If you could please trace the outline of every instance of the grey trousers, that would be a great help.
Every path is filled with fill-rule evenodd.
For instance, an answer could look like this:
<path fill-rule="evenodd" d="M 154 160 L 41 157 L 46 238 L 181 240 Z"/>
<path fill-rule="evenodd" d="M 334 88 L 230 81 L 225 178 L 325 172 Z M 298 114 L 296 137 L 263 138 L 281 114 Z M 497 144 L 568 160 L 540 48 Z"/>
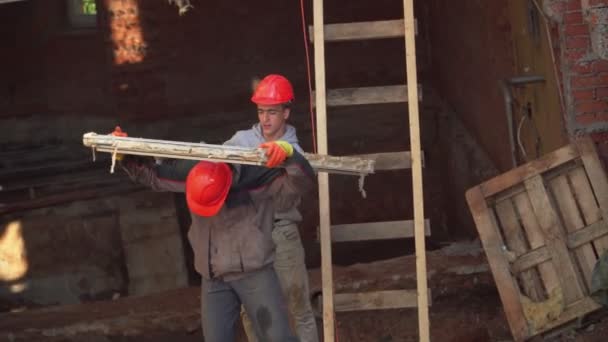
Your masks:
<path fill-rule="evenodd" d="M 239 316 L 241 304 L 251 318 L 251 323 L 256 336 L 263 342 L 294 342 L 298 340 L 291 331 L 286 306 L 274 268 L 268 267 L 243 278 L 232 281 L 212 280 L 202 279 L 201 306 L 202 325 L 205 342 L 235 342 L 235 324 Z"/>
<path fill-rule="evenodd" d="M 279 279 L 282 290 L 287 300 L 290 315 L 298 337 L 301 342 L 319 342 L 316 322 L 312 309 L 309 296 L 309 286 L 308 275 L 305 263 L 305 256 L 303 247 L 297 225 L 293 224 L 278 226 L 273 230 L 272 237 L 276 247 L 274 268 Z M 248 338 L 249 342 L 264 342 L 258 340 L 255 335 L 254 330 L 246 312 L 242 310 L 241 314 L 243 321 L 243 325 Z"/>

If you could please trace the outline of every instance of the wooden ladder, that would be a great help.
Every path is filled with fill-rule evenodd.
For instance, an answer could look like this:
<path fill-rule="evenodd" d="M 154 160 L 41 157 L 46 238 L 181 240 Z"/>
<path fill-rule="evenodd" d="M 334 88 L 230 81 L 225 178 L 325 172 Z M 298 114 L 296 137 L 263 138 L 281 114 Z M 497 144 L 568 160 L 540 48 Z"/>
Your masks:
<path fill-rule="evenodd" d="M 412 173 L 414 221 L 398 221 L 340 225 L 331 226 L 330 219 L 329 181 L 327 172 L 319 172 L 318 178 L 319 188 L 320 240 L 322 265 L 322 297 L 324 341 L 335 341 L 335 328 L 334 315 L 335 311 L 346 311 L 414 307 L 418 307 L 419 341 L 429 341 L 428 298 L 426 263 L 425 232 L 429 231 L 428 221 L 424 219 L 422 178 L 422 156 L 419 125 L 419 87 L 410 85 L 417 85 L 417 73 L 415 49 L 415 22 L 413 12 L 413 0 L 403 0 L 404 18 L 399 20 L 392 20 L 324 25 L 323 0 L 313 0 L 313 23 L 311 41 L 315 43 L 314 53 L 315 73 L 315 102 L 317 114 L 317 142 L 319 154 L 328 154 L 327 133 L 327 106 L 337 106 L 407 102 L 409 110 L 410 151 L 369 155 L 377 160 L 376 170 L 387 170 L 411 168 Z M 332 242 L 339 242 L 411 237 L 415 237 L 417 283 L 417 291 L 404 290 L 338 294 L 333 294 L 332 253 Z M 407 85 L 395 85 L 380 87 L 346 88 L 326 91 L 325 83 L 325 57 L 324 46 L 325 42 L 347 41 L 392 38 L 405 37 L 405 53 Z"/>

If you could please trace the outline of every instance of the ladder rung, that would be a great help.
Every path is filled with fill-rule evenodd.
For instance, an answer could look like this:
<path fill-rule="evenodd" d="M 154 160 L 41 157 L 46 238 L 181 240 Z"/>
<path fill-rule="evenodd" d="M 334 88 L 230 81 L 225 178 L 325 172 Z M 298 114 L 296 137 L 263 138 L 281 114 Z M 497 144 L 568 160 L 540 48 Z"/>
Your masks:
<path fill-rule="evenodd" d="M 382 310 L 389 309 L 412 308 L 417 307 L 417 290 L 387 290 L 381 291 L 354 293 L 340 293 L 334 294 L 334 308 L 336 312 L 360 311 L 367 310 Z M 322 295 L 319 295 L 317 303 L 322 303 Z M 429 299 L 429 306 L 432 304 Z M 430 299 L 430 288 L 429 290 L 429 297 Z"/>
<path fill-rule="evenodd" d="M 401 221 L 394 221 L 376 222 L 334 225 L 331 226 L 331 238 L 332 242 L 349 242 L 358 241 L 381 240 L 389 239 L 410 238 L 414 237 L 414 220 L 403 220 Z M 425 221 L 425 235 L 429 237 L 431 233 L 430 222 L 427 218 Z"/>
<path fill-rule="evenodd" d="M 324 27 L 324 36 L 326 42 L 351 41 L 356 40 L 379 39 L 403 37 L 405 32 L 404 23 L 404 19 L 398 19 L 394 20 L 389 20 L 347 23 L 327 24 Z M 310 42 L 314 42 L 313 38 L 314 34 L 314 26 L 310 25 L 309 32 Z M 415 33 L 418 34 L 417 21 L 415 21 Z"/>
<path fill-rule="evenodd" d="M 392 170 L 411 169 L 411 151 L 401 151 L 399 152 L 392 152 L 369 154 L 354 155 L 350 157 L 355 157 L 364 159 L 375 160 L 374 169 L 375 171 Z M 424 167 L 424 155 L 421 150 L 422 163 Z"/>
<path fill-rule="evenodd" d="M 345 106 L 352 105 L 377 104 L 407 102 L 408 101 L 406 85 L 394 85 L 390 86 L 366 87 L 332 89 L 327 91 L 327 106 Z M 418 97 L 419 101 L 422 101 L 422 94 L 421 87 L 418 85 Z M 315 95 L 315 92 L 313 92 L 313 99 Z"/>

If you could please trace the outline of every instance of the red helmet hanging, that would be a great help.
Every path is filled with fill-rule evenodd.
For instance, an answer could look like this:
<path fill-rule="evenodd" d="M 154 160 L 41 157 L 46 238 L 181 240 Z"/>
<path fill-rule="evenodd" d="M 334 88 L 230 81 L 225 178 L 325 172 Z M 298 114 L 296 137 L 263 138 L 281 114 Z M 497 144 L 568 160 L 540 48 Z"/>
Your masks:
<path fill-rule="evenodd" d="M 253 102 L 259 105 L 273 105 L 287 103 L 294 99 L 294 95 L 293 88 L 290 82 L 283 76 L 275 74 L 271 74 L 262 79 L 256 88 L 251 100 Z"/>
<path fill-rule="evenodd" d="M 229 166 L 224 163 L 216 163 L 205 161 L 201 161 L 189 172 L 186 182 L 186 198 L 189 209 L 194 213 L 200 216 L 213 216 L 220 210 L 226 198 L 230 188 L 232 180 L 232 172 Z"/>

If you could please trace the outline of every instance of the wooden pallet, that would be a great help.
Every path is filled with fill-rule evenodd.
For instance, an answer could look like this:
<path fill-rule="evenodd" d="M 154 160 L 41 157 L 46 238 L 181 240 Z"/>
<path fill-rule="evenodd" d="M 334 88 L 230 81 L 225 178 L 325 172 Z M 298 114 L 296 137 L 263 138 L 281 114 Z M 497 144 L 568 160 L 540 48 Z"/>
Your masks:
<path fill-rule="evenodd" d="M 466 196 L 495 280 L 513 336 L 516 341 L 523 341 L 534 336 L 547 333 L 600 308 L 589 296 L 591 272 L 599 255 L 608 249 L 608 227 L 605 220 L 608 215 L 608 183 L 593 143 L 589 138 L 582 138 L 569 145 L 532 162 L 519 167 L 468 190 Z"/>

